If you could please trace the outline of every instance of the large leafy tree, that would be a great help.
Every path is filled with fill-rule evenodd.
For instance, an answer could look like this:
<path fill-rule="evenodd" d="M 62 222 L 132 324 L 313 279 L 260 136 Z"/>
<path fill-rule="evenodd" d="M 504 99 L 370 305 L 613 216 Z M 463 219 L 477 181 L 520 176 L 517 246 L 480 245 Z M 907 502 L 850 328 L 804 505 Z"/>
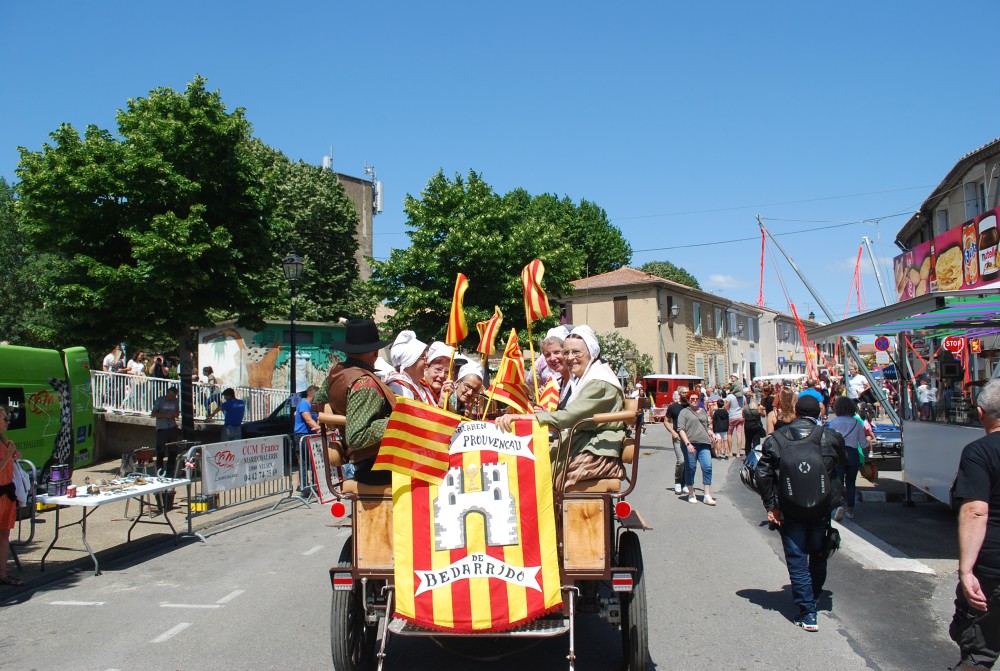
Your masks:
<path fill-rule="evenodd" d="M 207 91 L 204 78 L 198 77 L 181 93 L 164 87 L 150 92 L 147 98 L 131 99 L 117 115 L 117 135 L 90 125 L 82 136 L 70 125 L 61 125 L 39 152 L 20 148 L 19 186 L 21 222 L 29 247 L 45 254 L 34 268 L 45 306 L 44 326 L 60 331 L 61 340 L 103 349 L 110 342 L 141 336 L 142 345 L 167 347 L 187 340 L 191 328 L 212 323 L 220 315 L 238 318 L 248 325 L 258 325 L 268 302 L 262 301 L 264 269 L 275 267 L 275 252 L 266 203 L 261 193 L 261 167 L 250 149 L 251 126 L 240 109 L 228 112 L 218 92 Z"/>
<path fill-rule="evenodd" d="M 0 176 L 0 338 L 17 345 L 38 346 L 48 344 L 36 331 L 30 328 L 31 317 L 38 308 L 37 293 L 33 273 L 28 271 L 33 261 L 19 226 L 14 189 Z"/>
<path fill-rule="evenodd" d="M 534 198 L 521 188 L 500 197 L 474 170 L 465 177 L 446 178 L 441 171 L 432 177 L 418 199 L 408 194 L 404 203 L 411 244 L 407 249 L 393 249 L 388 260 L 374 262 L 372 283 L 377 294 L 395 311 L 387 326 L 394 331 L 411 327 L 425 340 L 444 337 L 456 275 L 463 272 L 471 282 L 463 304 L 472 333 L 466 346 L 472 348 L 478 340 L 472 325 L 491 316 L 495 304 L 505 313 L 504 333 L 512 326 L 523 332 L 525 322 L 520 274 L 523 267 L 536 257 L 545 263 L 544 287 L 549 297 L 570 294 L 569 282 L 582 276 L 588 266 L 611 268 L 626 264 L 631 250 L 618 244 L 619 256 L 589 260 L 587 248 L 579 243 L 590 231 L 597 235 L 620 236 L 597 207 L 575 207 L 570 200 L 547 195 Z M 534 325 L 536 332 L 546 327 L 546 322 Z"/>
<path fill-rule="evenodd" d="M 636 344 L 616 331 L 610 331 L 602 334 L 596 334 L 601 350 L 600 357 L 617 373 L 624 366 L 630 382 L 653 373 L 653 364 L 651 356 L 645 353 L 640 353 Z"/>
<path fill-rule="evenodd" d="M 697 289 L 701 288 L 697 279 L 686 270 L 668 261 L 652 261 L 642 265 L 638 270 Z"/>

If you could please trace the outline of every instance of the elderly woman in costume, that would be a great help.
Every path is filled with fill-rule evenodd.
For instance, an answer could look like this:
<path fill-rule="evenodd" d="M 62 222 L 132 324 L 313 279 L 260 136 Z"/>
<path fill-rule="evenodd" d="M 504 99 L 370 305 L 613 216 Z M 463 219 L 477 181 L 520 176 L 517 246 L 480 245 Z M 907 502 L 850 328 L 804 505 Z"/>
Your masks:
<path fill-rule="evenodd" d="M 566 326 L 562 325 L 549 330 L 540 344 L 539 353 L 532 371 L 528 375 L 526 380 L 528 388 L 533 390 L 534 386 L 533 378 L 537 378 L 539 392 L 553 377 L 562 390 L 565 386 L 562 382 L 564 378 L 564 364 L 562 351 L 565 338 L 570 334 Z"/>
<path fill-rule="evenodd" d="M 470 418 L 478 419 L 481 414 L 483 408 L 481 404 L 484 372 L 482 366 L 475 362 L 468 362 L 459 369 L 455 386 L 455 393 L 449 397 L 448 409 L 452 411 Z"/>
<path fill-rule="evenodd" d="M 497 418 L 497 426 L 510 431 L 513 421 L 537 419 L 541 423 L 562 431 L 562 441 L 568 437 L 568 431 L 576 422 L 599 413 L 619 412 L 624 409 L 624 392 L 614 371 L 599 358 L 600 348 L 593 330 L 587 325 L 575 327 L 564 341 L 563 354 L 568 378 L 565 385 L 566 391 L 556 411 L 531 414 L 508 414 Z M 625 427 L 623 422 L 597 424 L 586 422 L 577 427 L 569 451 L 565 481 L 567 485 L 590 480 L 624 477 L 625 471 L 620 458 Z"/>
<path fill-rule="evenodd" d="M 390 350 L 391 363 L 396 370 L 385 377 L 385 382 L 395 394 L 413 400 L 417 400 L 432 405 L 436 405 L 436 400 L 432 390 L 424 381 L 424 374 L 427 362 L 425 355 L 428 346 L 417 339 L 415 333 L 411 330 L 403 330 L 396 338 Z"/>
<path fill-rule="evenodd" d="M 427 366 L 424 372 L 424 380 L 431 390 L 435 399 L 434 405 L 442 406 L 444 395 L 453 393 L 455 386 L 454 381 L 449 377 L 450 369 L 452 362 L 453 348 L 440 341 L 435 341 L 429 347 L 427 353 Z"/>

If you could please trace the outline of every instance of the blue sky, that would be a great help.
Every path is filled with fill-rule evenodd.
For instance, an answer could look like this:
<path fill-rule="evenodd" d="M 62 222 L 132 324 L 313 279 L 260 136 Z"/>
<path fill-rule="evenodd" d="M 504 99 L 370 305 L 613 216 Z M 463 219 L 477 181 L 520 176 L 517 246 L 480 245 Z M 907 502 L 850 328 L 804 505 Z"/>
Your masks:
<path fill-rule="evenodd" d="M 667 259 L 690 270 L 706 288 L 749 303 L 757 298 L 760 246 L 755 215 L 762 214 L 773 233 L 807 232 L 780 238 L 838 316 L 845 310 L 861 236 L 873 237 L 879 257 L 894 256 L 894 234 L 961 156 L 1000 135 L 994 37 L 986 29 L 1000 24 L 1000 2 L 975 0 L 957 5 L 936 2 L 750 3 L 447 2 L 109 2 L 0 2 L 0 54 L 7 66 L 0 127 L 0 174 L 13 181 L 20 145 L 36 151 L 59 124 L 67 121 L 81 131 L 89 124 L 114 130 L 114 111 L 160 85 L 181 89 L 197 74 L 204 75 L 230 108 L 244 107 L 258 137 L 291 157 L 319 164 L 332 144 L 335 170 L 361 177 L 367 161 L 385 183 L 385 212 L 375 219 L 375 257 L 408 244 L 402 204 L 405 193 L 417 195 L 438 169 L 450 176 L 475 170 L 500 194 L 518 188 L 601 204 L 635 249 L 632 265 Z M 780 274 L 801 313 L 820 310 L 781 258 Z M 787 303 L 769 257 L 764 292 L 769 306 L 786 310 Z M 867 262 L 864 289 L 869 307 L 882 305 Z"/>

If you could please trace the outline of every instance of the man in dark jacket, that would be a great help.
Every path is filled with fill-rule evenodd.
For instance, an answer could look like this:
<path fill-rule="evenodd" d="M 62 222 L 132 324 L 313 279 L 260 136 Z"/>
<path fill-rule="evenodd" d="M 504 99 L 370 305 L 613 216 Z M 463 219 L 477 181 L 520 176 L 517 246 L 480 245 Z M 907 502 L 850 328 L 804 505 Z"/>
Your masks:
<path fill-rule="evenodd" d="M 831 508 L 841 501 L 843 488 L 836 474 L 837 466 L 846 465 L 846 454 L 842 435 L 828 428 L 823 428 L 821 433 L 816 432 L 821 404 L 812 396 L 800 396 L 795 405 L 796 420 L 776 431 L 784 441 L 800 441 L 818 435 L 817 449 L 826 468 L 826 486 L 830 487 L 829 505 L 805 512 L 782 511 L 782 496 L 779 474 L 781 470 L 782 447 L 772 434 L 764 443 L 761 458 L 756 468 L 755 477 L 769 520 L 780 532 L 794 599 L 799 608 L 799 615 L 796 624 L 807 631 L 818 631 L 816 604 L 826 577 L 825 535 L 830 523 Z M 808 469 L 808 464 L 800 464 L 799 472 L 804 465 Z"/>

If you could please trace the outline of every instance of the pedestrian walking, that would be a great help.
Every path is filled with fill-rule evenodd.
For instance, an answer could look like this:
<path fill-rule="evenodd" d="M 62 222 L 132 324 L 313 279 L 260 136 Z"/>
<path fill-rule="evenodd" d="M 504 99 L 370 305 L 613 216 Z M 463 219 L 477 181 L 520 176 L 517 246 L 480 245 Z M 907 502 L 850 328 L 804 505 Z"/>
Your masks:
<path fill-rule="evenodd" d="M 681 411 L 687 407 L 688 395 L 688 388 L 682 386 L 675 392 L 676 398 L 666 409 L 664 423 L 671 435 L 675 455 L 674 488 L 675 494 L 689 494 L 685 476 L 687 461 L 687 451 L 678 432 L 678 419 Z"/>
<path fill-rule="evenodd" d="M 954 496 L 962 501 L 959 513 L 959 583 L 956 590 L 955 611 L 949 630 L 951 638 L 960 646 L 960 661 L 957 670 L 992 669 L 1000 653 L 1000 526 L 997 522 L 1000 517 L 1000 379 L 993 378 L 984 385 L 977 399 L 977 413 L 986 432 L 985 436 L 966 445 L 961 455 Z"/>
<path fill-rule="evenodd" d="M 820 596 L 827 574 L 826 540 L 833 508 L 840 503 L 842 489 L 836 469 L 846 463 L 844 441 L 840 434 L 819 424 L 820 404 L 813 396 L 799 397 L 794 407 L 796 418 L 789 424 L 776 430 L 764 443 L 761 458 L 756 467 L 755 478 L 770 523 L 779 529 L 794 600 L 799 609 L 796 624 L 808 632 L 818 631 L 816 600 Z"/>
<path fill-rule="evenodd" d="M 689 491 L 688 502 L 697 504 L 698 500 L 694 492 L 694 479 L 698 464 L 702 467 L 703 500 L 706 505 L 715 506 L 717 501 L 711 496 L 712 472 L 712 462 L 711 451 L 714 438 L 710 431 L 710 422 L 707 412 L 698 406 L 699 395 L 692 391 L 688 397 L 688 405 L 680 414 L 678 420 L 678 432 L 686 450 L 686 464 L 685 480 Z"/>

